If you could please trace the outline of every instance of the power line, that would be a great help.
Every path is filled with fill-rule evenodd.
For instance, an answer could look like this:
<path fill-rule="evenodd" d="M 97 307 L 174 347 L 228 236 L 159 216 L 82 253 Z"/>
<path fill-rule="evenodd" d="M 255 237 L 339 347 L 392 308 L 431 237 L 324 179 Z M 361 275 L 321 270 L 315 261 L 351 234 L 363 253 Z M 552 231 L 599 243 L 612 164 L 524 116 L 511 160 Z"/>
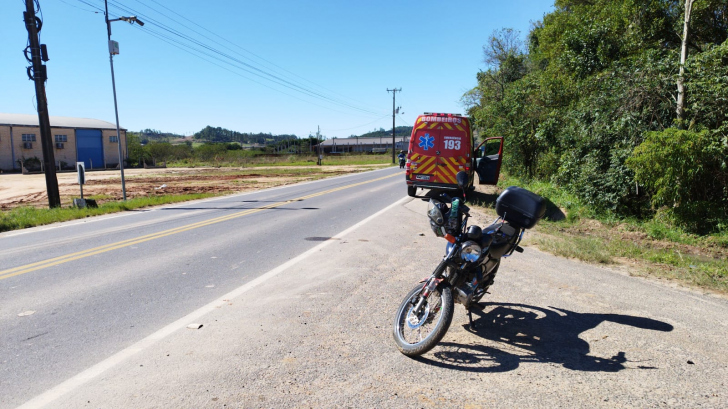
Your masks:
<path fill-rule="evenodd" d="M 108 2 L 116 9 L 143 17 L 147 23 L 156 27 L 208 51 L 221 57 L 217 57 L 198 49 L 194 50 L 217 60 L 233 66 L 236 68 L 275 84 L 292 90 L 313 98 L 320 99 L 328 103 L 356 110 L 368 114 L 375 115 L 379 113 L 356 106 L 320 93 L 294 82 L 286 79 L 245 62 L 198 40 L 186 34 L 182 33 L 150 16 L 141 13 L 117 1 L 111 0 Z M 163 13 L 159 13 L 163 16 L 179 24 L 188 29 L 188 27 L 169 17 Z M 78 0 L 82 3 L 93 6 L 85 0 Z M 233 61 L 237 66 L 225 60 Z M 199 31 L 190 30 L 200 35 Z M 251 79 L 244 76 L 242 78 Z M 207 37 L 203 35 L 207 39 L 212 40 Z M 150 29 L 146 28 L 145 32 Z"/>
<path fill-rule="evenodd" d="M 89 10 L 81 7 L 76 6 L 63 0 L 58 0 L 61 1 L 63 3 L 75 8 L 85 11 L 93 13 L 98 13 L 98 11 Z"/>
<path fill-rule="evenodd" d="M 264 83 L 255 80 L 222 65 L 218 64 L 195 53 L 189 49 L 182 46 L 182 44 L 174 39 L 157 32 L 148 30 L 135 25 L 133 27 L 139 30 L 145 30 L 150 35 L 164 42 L 189 54 L 227 71 L 233 74 L 241 77 L 267 88 L 300 101 L 310 104 L 335 112 L 343 114 L 348 114 L 345 112 L 341 111 L 305 100 L 270 86 Z M 194 51 L 213 58 L 220 60 L 219 58 L 210 55 L 198 50 L 194 50 Z"/>
<path fill-rule="evenodd" d="M 125 8 L 113 1 L 111 2 L 113 5 L 121 10 L 140 16 L 144 17 L 145 20 L 153 22 L 151 24 L 156 26 L 170 33 L 219 55 L 258 72 L 256 73 L 244 68 L 239 68 L 245 71 L 268 80 L 272 80 L 269 78 L 265 78 L 260 74 L 264 74 L 276 80 L 282 81 L 284 83 L 273 81 L 280 85 L 285 86 L 300 92 L 303 90 L 304 93 L 309 92 L 311 92 L 300 87 L 302 89 L 295 89 L 290 87 L 298 87 L 297 85 L 276 77 L 253 66 L 198 41 L 185 34 L 179 32 L 162 23 L 159 22 L 151 17 L 147 16 L 129 8 Z M 309 96 L 316 96 L 315 94 L 309 93 Z M 222 62 L 222 59 L 214 57 Z M 288 83 L 289 85 L 283 84 Z"/>
<path fill-rule="evenodd" d="M 405 121 L 401 115 L 397 114 L 396 116 L 403 122 L 408 126 L 412 127 L 411 126 L 413 125 L 409 124 L 406 120 Z"/>
<path fill-rule="evenodd" d="M 266 63 L 311 84 L 340 96 L 359 103 L 366 105 L 365 103 L 336 92 L 307 79 L 278 65 L 229 40 L 217 34 L 171 9 L 155 0 L 149 0 L 156 4 L 187 21 L 241 50 Z M 230 48 L 210 38 L 167 16 L 167 17 L 188 29 L 232 51 Z M 153 10 L 158 11 L 146 4 L 140 0 L 134 0 Z M 269 66 L 267 68 L 275 70 Z M 160 12 L 163 16 L 165 14 Z"/>
<path fill-rule="evenodd" d="M 84 0 L 78 0 L 78 1 L 87 5 L 98 10 L 99 11 L 103 13 L 104 11 L 104 9 L 99 7 Z M 68 4 L 67 2 L 66 4 Z"/>
<path fill-rule="evenodd" d="M 371 124 L 376 122 L 389 116 L 389 114 L 387 114 L 371 122 L 361 125 L 349 128 L 340 129 L 332 130 L 328 130 L 328 132 L 336 132 L 354 129 L 363 127 Z"/>

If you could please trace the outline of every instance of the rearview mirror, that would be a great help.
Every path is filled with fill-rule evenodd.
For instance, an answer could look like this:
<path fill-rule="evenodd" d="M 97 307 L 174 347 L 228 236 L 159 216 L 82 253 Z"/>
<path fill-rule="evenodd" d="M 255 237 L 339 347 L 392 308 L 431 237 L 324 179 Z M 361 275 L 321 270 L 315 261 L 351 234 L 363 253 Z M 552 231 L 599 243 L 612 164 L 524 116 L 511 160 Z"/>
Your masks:
<path fill-rule="evenodd" d="M 468 175 L 465 171 L 461 171 L 456 174 L 456 180 L 459 188 L 464 191 L 468 183 Z"/>

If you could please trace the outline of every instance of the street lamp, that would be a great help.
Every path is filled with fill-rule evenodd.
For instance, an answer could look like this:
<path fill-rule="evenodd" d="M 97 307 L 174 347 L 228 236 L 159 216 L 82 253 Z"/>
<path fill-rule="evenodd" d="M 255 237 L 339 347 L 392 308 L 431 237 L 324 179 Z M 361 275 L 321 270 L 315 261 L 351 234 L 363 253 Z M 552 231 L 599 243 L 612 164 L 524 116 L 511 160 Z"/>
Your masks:
<path fill-rule="evenodd" d="M 119 53 L 118 47 L 118 43 L 111 41 L 111 30 L 110 23 L 116 21 L 125 21 L 131 24 L 137 23 L 140 27 L 145 24 L 135 16 L 127 17 L 118 17 L 120 18 L 110 20 L 108 14 L 108 7 L 107 0 L 104 0 L 105 4 L 105 19 L 107 27 L 108 41 L 112 82 L 115 110 L 116 127 L 120 170 L 121 176 L 123 199 L 125 202 L 127 199 L 125 184 L 123 157 L 121 143 L 117 100 L 115 86 L 115 81 L 113 63 L 113 55 Z"/>

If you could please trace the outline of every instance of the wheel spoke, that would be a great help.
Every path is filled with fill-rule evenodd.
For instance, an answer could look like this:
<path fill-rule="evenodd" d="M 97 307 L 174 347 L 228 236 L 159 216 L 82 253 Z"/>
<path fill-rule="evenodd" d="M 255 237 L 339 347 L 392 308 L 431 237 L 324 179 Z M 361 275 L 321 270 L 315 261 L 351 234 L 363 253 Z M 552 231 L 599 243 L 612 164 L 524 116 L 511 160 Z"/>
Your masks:
<path fill-rule="evenodd" d="M 438 288 L 430 293 L 424 300 L 420 296 L 423 288 L 421 284 L 412 290 L 398 310 L 394 328 L 394 337 L 402 353 L 409 356 L 418 356 L 428 351 L 440 341 L 450 325 L 452 319 L 453 307 L 452 295 L 450 288 Z M 420 310 L 415 313 L 414 309 L 415 305 L 421 305 Z"/>
<path fill-rule="evenodd" d="M 402 335 L 405 341 L 411 344 L 416 344 L 421 342 L 427 338 L 435 329 L 440 318 L 441 308 L 442 303 L 440 291 L 434 291 L 428 296 L 421 312 L 417 313 L 412 310 L 417 303 L 417 297 L 412 297 L 402 319 L 400 326 Z"/>

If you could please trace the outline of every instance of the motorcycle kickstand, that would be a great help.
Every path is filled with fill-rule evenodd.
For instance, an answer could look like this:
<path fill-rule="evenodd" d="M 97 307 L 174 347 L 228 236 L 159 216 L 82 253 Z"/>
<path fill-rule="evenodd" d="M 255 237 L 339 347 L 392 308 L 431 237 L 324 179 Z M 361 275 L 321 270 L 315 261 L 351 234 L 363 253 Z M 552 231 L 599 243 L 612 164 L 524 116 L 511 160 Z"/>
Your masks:
<path fill-rule="evenodd" d="M 476 330 L 476 326 L 472 318 L 472 309 L 473 307 L 478 309 L 482 311 L 486 308 L 482 305 L 478 303 L 472 303 L 467 310 L 469 318 L 469 323 L 470 329 L 474 331 Z"/>
<path fill-rule="evenodd" d="M 469 326 L 471 331 L 475 331 L 476 330 L 476 326 L 473 321 L 472 317 L 472 313 L 471 309 L 468 309 L 467 312 L 468 312 L 469 322 Z"/>

